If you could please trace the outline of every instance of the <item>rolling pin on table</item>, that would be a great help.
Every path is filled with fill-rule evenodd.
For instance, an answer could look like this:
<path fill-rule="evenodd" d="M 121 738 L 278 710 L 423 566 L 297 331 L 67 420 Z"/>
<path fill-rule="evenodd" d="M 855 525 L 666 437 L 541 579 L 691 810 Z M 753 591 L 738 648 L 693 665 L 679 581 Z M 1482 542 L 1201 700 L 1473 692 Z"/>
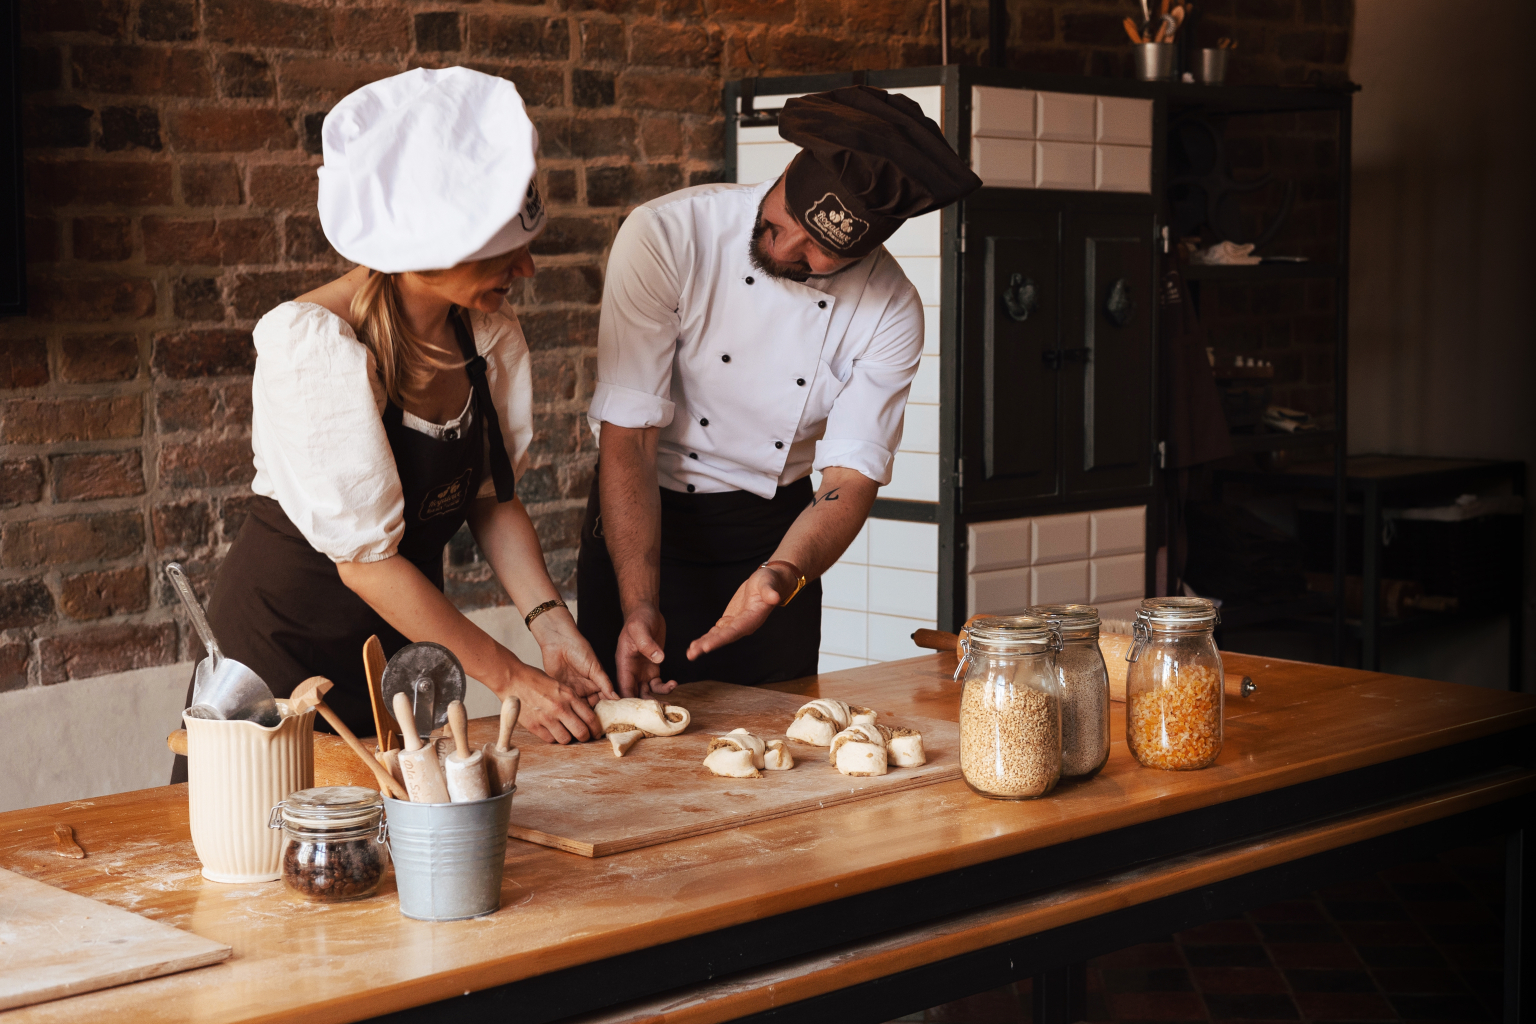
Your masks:
<path fill-rule="evenodd" d="M 1126 697 L 1127 664 L 1126 655 L 1134 643 L 1134 638 L 1123 634 L 1100 634 L 1099 643 L 1108 673 L 1111 700 L 1124 704 Z M 950 632 L 919 628 L 912 635 L 913 642 L 920 648 L 959 654 L 960 636 Z M 1227 697 L 1248 698 L 1258 689 L 1251 677 L 1227 672 L 1224 677 L 1224 686 Z"/>

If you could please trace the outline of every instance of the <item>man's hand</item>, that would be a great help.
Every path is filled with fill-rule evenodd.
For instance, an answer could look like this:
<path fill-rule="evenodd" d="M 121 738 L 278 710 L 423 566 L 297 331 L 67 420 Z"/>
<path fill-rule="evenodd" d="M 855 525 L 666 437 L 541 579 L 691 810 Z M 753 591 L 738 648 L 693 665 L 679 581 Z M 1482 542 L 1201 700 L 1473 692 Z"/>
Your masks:
<path fill-rule="evenodd" d="M 676 681 L 662 682 L 660 664 L 663 660 L 666 629 L 664 618 L 654 605 L 642 604 L 634 607 L 627 616 L 616 647 L 616 667 L 620 692 L 627 697 L 642 697 L 669 692 L 677 686 Z"/>
<path fill-rule="evenodd" d="M 722 615 L 707 633 L 690 644 L 686 655 L 690 661 L 751 634 L 761 627 L 771 612 L 793 594 L 798 581 L 783 567 L 774 565 L 759 568 L 739 587 Z"/>
<path fill-rule="evenodd" d="M 593 699 L 618 699 L 619 695 L 587 640 L 581 635 L 569 611 L 563 608 L 554 608 L 535 619 L 532 631 L 540 647 L 545 674 L 569 686 L 593 703 Z"/>
<path fill-rule="evenodd" d="M 518 722 L 543 741 L 563 744 L 600 737 L 603 733 L 600 723 L 586 696 L 578 689 L 531 668 L 526 668 L 513 685 L 512 692 L 521 699 L 523 711 Z"/>

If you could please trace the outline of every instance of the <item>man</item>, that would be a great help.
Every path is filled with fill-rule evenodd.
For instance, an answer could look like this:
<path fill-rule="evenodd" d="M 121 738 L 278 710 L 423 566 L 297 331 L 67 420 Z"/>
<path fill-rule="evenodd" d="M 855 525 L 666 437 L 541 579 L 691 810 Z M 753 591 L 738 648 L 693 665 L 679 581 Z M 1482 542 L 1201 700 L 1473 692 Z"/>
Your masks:
<path fill-rule="evenodd" d="M 889 482 L 908 390 L 922 351 L 923 317 L 917 292 L 881 244 L 907 219 L 955 202 L 981 185 L 913 101 L 865 86 L 789 100 L 779 118 L 780 135 L 804 148 L 778 181 L 755 186 L 711 185 L 681 190 L 636 209 L 618 232 L 609 260 L 599 331 L 598 381 L 589 414 L 602 453 L 583 528 L 578 573 L 580 627 L 626 696 L 668 692 L 678 681 L 711 678 L 752 685 L 815 673 L 820 639 L 820 575 L 840 556 L 864 523 L 879 486 Z M 808 479 L 814 469 L 822 474 L 818 493 Z"/>

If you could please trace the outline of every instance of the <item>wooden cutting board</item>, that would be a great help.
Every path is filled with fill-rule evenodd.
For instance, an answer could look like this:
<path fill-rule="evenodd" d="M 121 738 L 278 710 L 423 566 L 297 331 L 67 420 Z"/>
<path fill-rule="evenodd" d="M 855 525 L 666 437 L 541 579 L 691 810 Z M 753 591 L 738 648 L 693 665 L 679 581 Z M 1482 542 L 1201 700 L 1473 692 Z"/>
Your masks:
<path fill-rule="evenodd" d="M 806 698 L 777 691 L 712 682 L 682 685 L 662 701 L 686 707 L 693 718 L 687 731 L 675 737 L 642 739 L 622 758 L 615 758 L 608 740 L 565 746 L 546 744 L 519 730 L 514 741 L 522 751 L 509 836 L 589 857 L 600 857 L 756 822 L 960 778 L 958 731 L 956 723 L 917 717 L 880 715 L 881 724 L 913 727 L 923 735 L 928 764 L 912 769 L 893 768 L 883 777 L 858 778 L 841 775 L 828 763 L 828 749 L 789 741 L 796 764 L 789 772 L 766 772 L 758 779 L 729 779 L 716 777 L 701 765 L 711 738 L 742 727 L 764 739 L 781 738 Z M 471 737 L 478 742 L 494 740 L 495 719 L 472 722 Z"/>
<path fill-rule="evenodd" d="M 218 963 L 232 956 L 230 947 L 100 902 L 0 869 L 0 1011 Z"/>

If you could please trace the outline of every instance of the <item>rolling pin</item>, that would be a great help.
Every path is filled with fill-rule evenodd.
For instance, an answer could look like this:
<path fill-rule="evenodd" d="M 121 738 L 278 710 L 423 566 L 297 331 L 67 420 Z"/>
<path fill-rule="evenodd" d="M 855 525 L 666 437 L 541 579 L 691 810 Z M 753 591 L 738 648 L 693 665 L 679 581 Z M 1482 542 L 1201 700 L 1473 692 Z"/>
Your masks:
<path fill-rule="evenodd" d="M 1124 703 L 1128 665 L 1126 655 L 1135 641 L 1132 637 L 1121 634 L 1100 634 L 1099 643 L 1108 671 L 1111 700 Z M 913 641 L 919 647 L 939 651 L 959 651 L 959 635 L 947 632 L 920 628 L 912 634 Z M 1256 686 L 1250 677 L 1227 673 L 1224 677 L 1224 690 L 1229 697 L 1246 698 L 1256 692 Z"/>
<path fill-rule="evenodd" d="M 451 802 L 471 802 L 485 799 L 490 795 L 484 753 L 479 750 L 471 750 L 468 741 L 468 720 L 462 702 L 455 700 L 448 706 L 448 724 L 454 743 L 454 752 L 448 754 L 444 765 L 447 790 Z"/>
<path fill-rule="evenodd" d="M 483 746 L 492 794 L 501 795 L 514 787 L 520 759 L 520 750 L 510 744 L 511 735 L 520 713 L 520 700 L 510 695 L 502 700 L 498 736 L 494 743 L 488 743 Z"/>
<path fill-rule="evenodd" d="M 442 770 L 438 763 L 435 750 L 432 746 L 424 746 L 416 728 L 409 695 L 401 691 L 394 695 L 393 711 L 401 729 L 405 748 L 399 755 L 399 764 L 411 802 L 424 803 L 449 803 L 450 799 Z"/>

